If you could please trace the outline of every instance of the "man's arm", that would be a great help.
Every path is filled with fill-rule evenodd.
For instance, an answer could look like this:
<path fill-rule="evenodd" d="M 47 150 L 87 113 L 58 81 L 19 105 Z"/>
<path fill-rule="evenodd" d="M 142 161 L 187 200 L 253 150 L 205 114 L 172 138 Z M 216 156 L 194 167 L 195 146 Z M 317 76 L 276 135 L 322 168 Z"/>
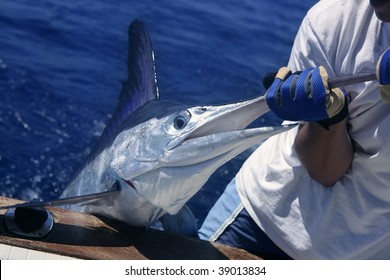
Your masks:
<path fill-rule="evenodd" d="M 354 152 L 352 143 L 347 131 L 348 101 L 346 93 L 340 88 L 330 89 L 328 83 L 328 75 L 325 67 L 310 68 L 298 73 L 293 73 L 286 67 L 280 68 L 273 82 L 266 93 L 267 103 L 272 111 L 280 118 L 284 120 L 305 121 L 306 123 L 301 126 L 294 143 L 295 149 L 299 158 L 308 171 L 312 178 L 325 186 L 331 186 L 345 174 L 352 162 Z M 377 75 L 382 100 L 390 104 L 390 47 L 380 57 L 377 64 Z"/>
<path fill-rule="evenodd" d="M 317 123 L 306 123 L 302 124 L 296 137 L 294 146 L 298 156 L 302 163 L 307 169 L 312 178 L 323 185 L 328 187 L 332 185 L 343 176 L 350 166 L 353 158 L 353 146 L 346 127 L 347 123 L 347 118 L 336 124 L 330 126 L 328 131 Z"/>

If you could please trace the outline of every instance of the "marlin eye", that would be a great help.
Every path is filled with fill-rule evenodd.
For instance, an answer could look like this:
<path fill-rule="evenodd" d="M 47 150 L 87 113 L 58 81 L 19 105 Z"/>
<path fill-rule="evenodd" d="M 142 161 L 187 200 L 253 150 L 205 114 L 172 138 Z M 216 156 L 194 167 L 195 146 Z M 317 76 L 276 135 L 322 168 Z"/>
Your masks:
<path fill-rule="evenodd" d="M 182 115 L 178 115 L 174 120 L 174 128 L 178 130 L 180 130 L 184 128 L 187 124 L 188 123 L 187 119 L 183 116 Z"/>
<path fill-rule="evenodd" d="M 191 113 L 188 111 L 183 111 L 175 117 L 173 123 L 173 125 L 176 130 L 180 130 L 186 127 L 191 117 Z"/>

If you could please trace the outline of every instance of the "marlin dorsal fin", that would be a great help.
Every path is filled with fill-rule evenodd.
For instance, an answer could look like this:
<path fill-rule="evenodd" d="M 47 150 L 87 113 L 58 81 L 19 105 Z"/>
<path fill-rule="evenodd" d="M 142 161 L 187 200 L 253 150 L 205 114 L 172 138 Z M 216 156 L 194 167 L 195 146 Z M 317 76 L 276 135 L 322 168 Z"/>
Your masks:
<path fill-rule="evenodd" d="M 147 102 L 154 99 L 158 99 L 158 94 L 155 70 L 154 58 L 154 54 L 149 34 L 145 25 L 140 20 L 136 20 L 131 23 L 128 32 L 128 41 L 129 46 L 128 53 L 128 76 L 126 81 L 124 82 L 120 96 L 119 104 L 116 112 L 123 114 L 125 118 L 138 108 Z"/>
<path fill-rule="evenodd" d="M 130 25 L 128 31 L 128 62 L 127 60 L 128 74 L 127 79 L 123 83 L 117 108 L 111 120 L 104 131 L 99 142 L 109 142 L 115 134 L 117 130 L 129 115 L 148 101 L 159 98 L 155 71 L 154 56 L 152 45 L 147 28 L 141 20 L 134 20 Z"/>

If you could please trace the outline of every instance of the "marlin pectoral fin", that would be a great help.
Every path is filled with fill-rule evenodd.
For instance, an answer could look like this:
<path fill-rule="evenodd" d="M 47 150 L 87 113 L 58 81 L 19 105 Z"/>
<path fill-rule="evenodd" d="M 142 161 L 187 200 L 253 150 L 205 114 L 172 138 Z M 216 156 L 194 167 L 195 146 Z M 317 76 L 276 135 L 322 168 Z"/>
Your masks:
<path fill-rule="evenodd" d="M 66 197 L 53 200 L 49 201 L 35 201 L 33 200 L 28 202 L 5 206 L 0 207 L 0 209 L 18 208 L 29 207 L 29 208 L 34 207 L 49 207 L 47 206 L 55 207 L 67 205 L 78 204 L 89 204 L 93 202 L 98 201 L 102 199 L 106 199 L 109 197 L 113 197 L 117 195 L 120 191 L 120 186 L 118 182 L 115 182 L 109 190 L 101 192 L 89 194 L 70 197 Z"/>

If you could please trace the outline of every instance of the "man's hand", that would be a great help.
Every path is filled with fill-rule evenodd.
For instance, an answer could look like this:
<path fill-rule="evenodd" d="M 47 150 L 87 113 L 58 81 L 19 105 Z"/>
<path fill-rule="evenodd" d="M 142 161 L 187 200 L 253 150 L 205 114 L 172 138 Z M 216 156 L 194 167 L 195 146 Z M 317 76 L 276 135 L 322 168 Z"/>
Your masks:
<path fill-rule="evenodd" d="M 330 125 L 337 123 L 344 119 L 348 114 L 347 99 L 343 91 L 339 88 L 330 90 L 328 83 L 328 75 L 326 69 L 322 66 L 314 68 L 309 68 L 302 72 L 292 73 L 287 67 L 282 67 L 276 75 L 275 79 L 266 93 L 266 97 L 267 103 L 270 108 L 280 119 L 296 121 L 318 122 L 326 128 Z"/>
<path fill-rule="evenodd" d="M 390 48 L 388 48 L 381 56 L 378 61 L 376 71 L 380 86 L 380 94 L 383 101 L 387 103 L 390 103 Z"/>

